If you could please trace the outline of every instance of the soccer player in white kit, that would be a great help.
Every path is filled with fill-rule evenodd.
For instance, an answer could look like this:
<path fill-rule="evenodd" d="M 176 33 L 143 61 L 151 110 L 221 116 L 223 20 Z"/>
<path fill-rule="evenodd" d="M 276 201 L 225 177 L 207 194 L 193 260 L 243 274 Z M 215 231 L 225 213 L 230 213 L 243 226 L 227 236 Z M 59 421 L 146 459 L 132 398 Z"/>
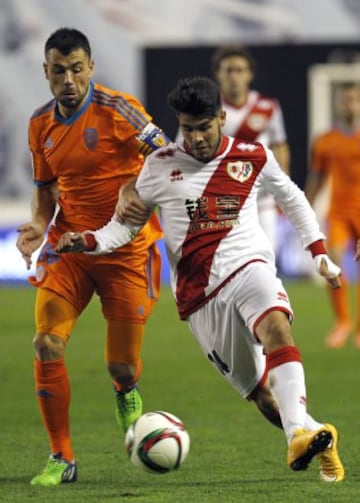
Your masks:
<path fill-rule="evenodd" d="M 276 159 L 283 170 L 289 174 L 290 164 L 290 149 L 288 144 L 282 109 L 277 98 L 266 96 L 250 87 L 255 73 L 255 62 L 251 54 L 246 48 L 236 45 L 220 46 L 212 55 L 212 70 L 215 80 L 219 83 L 223 108 L 226 113 L 226 122 L 223 127 L 223 133 L 250 143 L 258 141 L 264 144 L 272 150 Z M 275 252 L 277 251 L 277 210 L 274 198 L 271 193 L 262 188 L 258 191 L 258 207 L 260 223 L 270 241 Z"/>
<path fill-rule="evenodd" d="M 315 215 L 303 193 L 280 168 L 271 151 L 259 143 L 246 143 L 221 134 L 225 120 L 218 85 L 206 76 L 180 80 L 168 98 L 170 107 L 176 112 L 183 138 L 182 144 L 171 144 L 148 156 L 136 183 L 134 194 L 125 202 L 120 198 L 115 216 L 104 228 L 93 232 L 63 234 L 57 245 L 57 252 L 84 251 L 91 253 L 107 253 L 135 238 L 144 215 L 159 207 L 171 271 L 171 286 L 176 302 L 180 318 L 188 322 L 190 329 L 206 356 L 243 397 L 254 400 L 261 412 L 273 423 L 283 428 L 288 445 L 287 463 L 294 470 L 305 470 L 314 456 L 318 458 L 321 478 L 328 482 L 340 482 L 344 477 L 344 469 L 337 452 L 338 434 L 334 426 L 317 422 L 307 413 L 305 380 L 301 356 L 292 338 L 290 326 L 293 314 L 286 291 L 276 273 L 274 252 L 259 223 L 256 200 L 259 189 L 263 187 L 272 193 L 299 233 L 304 247 L 312 253 L 317 271 L 335 288 L 340 286 L 340 269 L 328 257 Z"/>

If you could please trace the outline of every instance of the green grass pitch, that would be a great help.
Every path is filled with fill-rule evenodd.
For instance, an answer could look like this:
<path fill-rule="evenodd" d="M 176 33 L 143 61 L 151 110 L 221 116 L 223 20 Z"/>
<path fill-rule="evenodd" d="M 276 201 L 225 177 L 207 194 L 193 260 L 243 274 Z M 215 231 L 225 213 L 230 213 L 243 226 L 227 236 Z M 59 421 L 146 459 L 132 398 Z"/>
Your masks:
<path fill-rule="evenodd" d="M 209 364 L 188 331 L 186 323 L 179 322 L 169 288 L 163 287 L 161 298 L 149 322 L 143 351 L 144 369 L 140 384 L 145 411 L 166 410 L 177 415 L 185 421 L 191 437 L 191 452 L 178 472 L 160 475 L 147 473 L 131 465 L 123 446 L 123 437 L 115 422 L 113 393 L 103 360 L 104 324 L 97 299 L 94 299 L 76 326 L 67 350 L 67 361 L 72 387 L 72 436 L 79 467 L 78 483 L 51 488 L 33 488 L 29 483 L 31 477 L 44 467 L 48 454 L 48 444 L 40 419 L 33 388 L 32 349 L 34 288 L 0 288 L 0 439 L 0 502 L 13 503 L 35 502 L 102 503 L 108 502 L 157 503 L 242 503 L 354 502 L 359 500 L 360 491 L 359 378 L 360 351 L 350 342 L 345 349 L 334 351 L 324 348 L 324 337 L 332 322 L 326 291 L 308 281 L 294 281 L 286 284 L 296 316 L 293 326 L 293 332 L 302 354 L 306 373 L 309 412 L 318 419 L 336 424 L 341 436 L 340 451 L 346 470 L 346 480 L 340 484 L 326 484 L 319 481 L 315 459 L 306 472 L 294 473 L 286 466 L 286 445 L 283 433 L 266 422 L 253 405 L 240 397 Z"/>

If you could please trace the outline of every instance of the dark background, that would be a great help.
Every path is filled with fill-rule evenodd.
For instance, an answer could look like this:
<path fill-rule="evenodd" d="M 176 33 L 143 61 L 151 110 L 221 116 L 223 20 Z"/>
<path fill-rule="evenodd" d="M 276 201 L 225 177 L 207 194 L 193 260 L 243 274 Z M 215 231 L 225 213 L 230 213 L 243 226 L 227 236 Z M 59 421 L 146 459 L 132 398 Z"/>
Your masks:
<path fill-rule="evenodd" d="M 331 62 L 354 62 L 355 57 L 359 58 L 360 44 L 321 44 L 316 45 L 246 45 L 258 63 L 253 87 L 265 94 L 277 97 L 282 107 L 292 156 L 291 169 L 292 178 L 299 186 L 303 188 L 307 172 L 309 143 L 308 138 L 308 70 L 313 64 Z M 149 48 L 145 50 L 146 103 L 148 111 L 154 116 L 154 121 L 166 131 L 169 136 L 174 137 L 177 130 L 176 119 L 172 111 L 168 109 L 166 102 L 167 95 L 178 79 L 185 76 L 200 75 L 211 76 L 211 55 L 216 47 L 172 47 L 168 48 Z"/>

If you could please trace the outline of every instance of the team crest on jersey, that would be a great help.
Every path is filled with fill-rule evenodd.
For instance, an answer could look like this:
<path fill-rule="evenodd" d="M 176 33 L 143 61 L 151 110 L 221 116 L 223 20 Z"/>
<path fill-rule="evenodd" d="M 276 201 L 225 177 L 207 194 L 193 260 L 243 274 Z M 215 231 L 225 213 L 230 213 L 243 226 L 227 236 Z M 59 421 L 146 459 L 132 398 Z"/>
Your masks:
<path fill-rule="evenodd" d="M 267 117 L 265 115 L 257 113 L 254 113 L 248 116 L 247 122 L 250 128 L 255 131 L 259 131 L 263 130 L 268 121 Z"/>
<path fill-rule="evenodd" d="M 247 161 L 237 161 L 235 162 L 231 162 L 227 163 L 227 171 L 230 176 L 238 182 L 242 183 L 248 180 L 251 176 L 253 172 L 253 166 L 251 162 Z"/>
<path fill-rule="evenodd" d="M 98 141 L 98 133 L 96 129 L 92 128 L 87 128 L 84 133 L 84 137 L 85 143 L 87 147 L 89 150 L 93 150 L 96 148 Z"/>

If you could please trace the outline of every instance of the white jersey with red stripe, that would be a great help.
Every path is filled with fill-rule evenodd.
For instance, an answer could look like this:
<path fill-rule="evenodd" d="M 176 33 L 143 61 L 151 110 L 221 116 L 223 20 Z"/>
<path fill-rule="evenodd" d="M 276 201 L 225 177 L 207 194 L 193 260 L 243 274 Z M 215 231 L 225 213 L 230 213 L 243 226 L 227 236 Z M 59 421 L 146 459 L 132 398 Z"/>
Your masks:
<path fill-rule="evenodd" d="M 248 94 L 246 102 L 240 107 L 235 107 L 227 102 L 223 99 L 222 107 L 226 112 L 226 122 L 222 129 L 225 135 L 232 136 L 246 142 L 253 142 L 258 141 L 269 147 L 275 144 L 284 143 L 287 139 L 282 110 L 278 102 L 275 98 L 270 98 L 262 95 L 258 92 L 254 90 L 250 90 Z"/>
<path fill-rule="evenodd" d="M 246 142 L 260 142 L 269 147 L 287 142 L 287 138 L 282 110 L 277 99 L 265 96 L 254 90 L 249 90 L 245 103 L 238 108 L 230 104 L 223 98 L 222 106 L 226 113 L 226 122 L 222 129 L 224 134 L 240 139 Z M 258 210 L 261 212 L 260 217 L 261 224 L 275 249 L 276 246 L 275 228 L 276 210 L 274 199 L 266 190 L 262 189 L 258 195 Z"/>
<path fill-rule="evenodd" d="M 186 152 L 182 145 L 175 144 L 162 148 L 148 156 L 136 183 L 136 188 L 141 199 L 151 208 L 159 208 L 171 270 L 171 284 L 181 318 L 185 319 L 202 305 L 239 270 L 248 263 L 259 260 L 275 265 L 274 251 L 259 223 L 256 203 L 258 188 L 264 187 L 275 196 L 277 202 L 297 229 L 304 247 L 324 237 L 320 230 L 313 211 L 303 193 L 280 168 L 271 151 L 259 143 L 249 144 L 230 137 L 223 137 L 222 145 L 216 157 L 206 163 L 197 160 Z M 94 233 L 99 244 L 97 252 L 103 252 L 122 244 L 120 236 L 125 227 L 113 220 L 112 225 Z"/>

